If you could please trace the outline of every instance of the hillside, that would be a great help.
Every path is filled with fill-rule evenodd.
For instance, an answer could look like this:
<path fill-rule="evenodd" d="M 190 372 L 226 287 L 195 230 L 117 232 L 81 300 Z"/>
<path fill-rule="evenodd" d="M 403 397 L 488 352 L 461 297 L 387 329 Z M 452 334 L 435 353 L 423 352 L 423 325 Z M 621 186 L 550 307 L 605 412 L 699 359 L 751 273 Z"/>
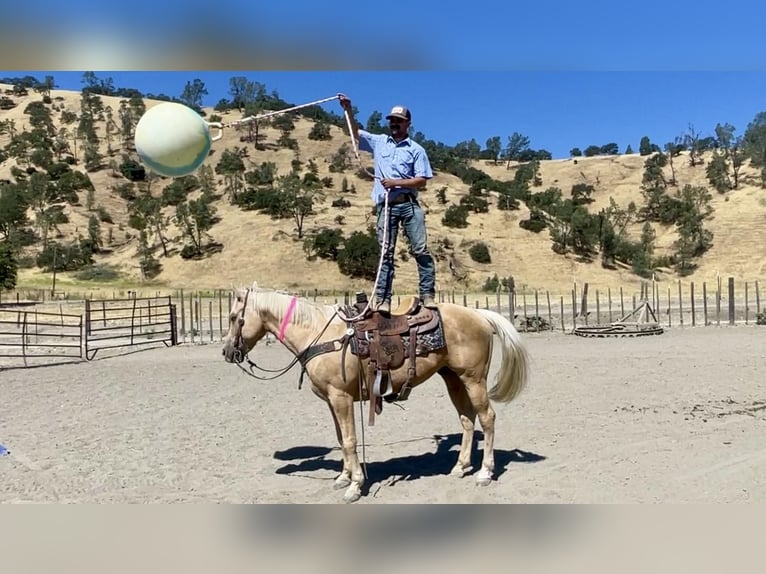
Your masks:
<path fill-rule="evenodd" d="M 171 256 L 166 258 L 157 250 L 162 272 L 150 282 L 142 282 L 137 262 L 138 233 L 128 226 L 127 204 L 112 188 L 128 180 L 108 167 L 87 174 L 95 187 L 95 204 L 104 208 L 114 221 L 100 225 L 108 252 L 96 256 L 97 262 L 120 268 L 121 284 L 177 288 L 225 288 L 254 281 L 277 288 L 370 289 L 369 280 L 352 280 L 340 273 L 336 263 L 322 260 L 307 261 L 292 219 L 274 220 L 256 211 L 244 211 L 229 203 L 224 192 L 215 204 L 219 221 L 209 230 L 212 240 L 222 245 L 221 251 L 201 260 L 183 260 L 178 253 L 181 246 L 179 231 L 173 227 L 167 232 L 171 242 Z M 468 193 L 468 186 L 452 174 L 438 173 L 421 196 L 426 211 L 431 249 L 449 238 L 462 277 L 452 276 L 449 256 L 437 262 L 437 288 L 478 291 L 488 277 L 513 275 L 517 285 L 565 292 L 576 281 L 597 288 L 637 285 L 641 280 L 627 268 L 603 269 L 599 259 L 586 263 L 571 254 L 555 254 L 548 231 L 535 234 L 518 226 L 530 213 L 524 205 L 517 211 L 500 211 L 491 196 L 489 213 L 468 215 L 469 227 L 454 230 L 440 223 L 446 208 Z M 699 260 L 697 271 L 686 280 L 713 281 L 717 273 L 749 280 L 766 279 L 766 191 L 757 184 L 755 170 L 747 166 L 742 170 L 744 185 L 724 195 L 713 192 L 713 217 L 705 225 L 714 235 L 712 248 Z M 306 218 L 306 234 L 324 227 L 341 227 L 346 236 L 370 224 L 370 181 L 358 177 L 351 168 L 344 173 L 330 173 L 329 166 L 332 157 L 350 138 L 333 125 L 329 142 L 308 139 L 313 122 L 296 116 L 295 128 L 291 135 L 299 144 L 298 158 L 305 164 L 312 159 L 318 167 L 320 178 L 331 177 L 334 182 L 314 215 Z M 624 208 L 631 201 L 641 204 L 640 186 L 645 158 L 637 154 L 543 161 L 540 168 L 541 184 L 531 189 L 534 193 L 555 185 L 567 196 L 573 184 L 586 183 L 594 185 L 592 213 L 609 204 L 611 198 Z M 267 150 L 256 150 L 252 144 L 240 142 L 240 132 L 227 128 L 223 140 L 215 142 L 207 164 L 214 168 L 224 149 L 246 148 L 245 166 L 249 169 L 273 161 L 281 175 L 288 172 L 297 153 L 274 145 L 281 132 L 270 126 L 261 130 Z M 65 205 L 69 223 L 60 225 L 58 241 L 66 241 L 87 230 L 88 214 L 83 191 L 78 205 Z M 42 100 L 39 92 L 17 97 L 6 92 L 11 86 L 0 86 L 17 106 L 0 112 L 0 121 L 13 119 L 17 133 L 29 128 L 29 116 L 23 112 L 29 103 Z M 80 92 L 51 90 L 55 128 L 61 128 L 61 111 L 80 112 Z M 704 166 L 691 167 L 683 154 L 674 159 L 678 184 L 708 185 Z M 417 274 L 414 261 L 398 260 L 396 286 L 399 292 L 412 292 L 416 287 Z M 513 180 L 514 169 L 479 160 L 473 166 L 498 180 Z M 19 285 L 50 285 L 50 275 L 32 267 L 19 271 Z M 487 243 L 493 261 L 489 264 L 474 263 L 468 254 L 468 248 L 476 241 Z M 677 235 L 673 229 L 656 225 L 658 254 L 667 253 Z M 10 158 L 0 163 L 0 180 L 12 180 L 11 171 L 17 160 Z M 97 122 L 102 153 L 106 154 L 105 122 Z M 101 96 L 104 105 L 118 110 L 121 98 Z M 439 205 L 434 192 L 446 186 L 447 206 Z M 331 207 L 331 202 L 342 196 L 352 204 L 344 209 Z M 342 193 L 340 184 L 343 177 L 358 193 Z M 114 137 L 112 158 L 120 160 L 119 137 Z M 158 194 L 171 180 L 161 179 L 151 188 Z M 73 280 L 64 272 L 57 279 L 62 288 Z M 236 111 L 223 114 L 224 123 L 240 118 Z M 676 278 L 671 270 L 662 270 L 660 280 Z M 0 150 L 7 145 L 11 136 L 0 134 Z M 339 213 L 345 218 L 341 226 L 334 221 Z M 145 99 L 147 109 L 160 102 Z M 370 157 L 363 154 L 363 164 L 371 166 Z M 225 182 L 219 177 L 217 184 L 222 191 Z M 72 167 L 83 172 L 82 161 Z M 405 245 L 400 239 L 397 252 Z"/>

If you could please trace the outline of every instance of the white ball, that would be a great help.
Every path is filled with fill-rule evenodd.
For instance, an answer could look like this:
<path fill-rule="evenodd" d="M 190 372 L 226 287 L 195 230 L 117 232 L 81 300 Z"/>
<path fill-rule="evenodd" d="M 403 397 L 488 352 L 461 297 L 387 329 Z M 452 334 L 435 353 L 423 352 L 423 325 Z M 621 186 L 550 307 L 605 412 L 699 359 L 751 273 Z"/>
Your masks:
<path fill-rule="evenodd" d="M 134 139 L 136 150 L 142 163 L 154 172 L 167 177 L 178 177 L 190 174 L 200 167 L 208 155 L 211 147 L 211 138 L 207 122 L 196 112 L 183 104 L 172 102 L 163 102 L 152 107 L 143 114 L 136 127 Z"/>

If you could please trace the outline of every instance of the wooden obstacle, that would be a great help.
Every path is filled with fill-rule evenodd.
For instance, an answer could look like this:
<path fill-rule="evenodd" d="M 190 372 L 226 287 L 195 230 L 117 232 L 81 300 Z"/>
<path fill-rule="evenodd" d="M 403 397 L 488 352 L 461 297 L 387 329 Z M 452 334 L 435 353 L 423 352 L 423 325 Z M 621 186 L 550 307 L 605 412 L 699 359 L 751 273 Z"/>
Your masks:
<path fill-rule="evenodd" d="M 584 337 L 631 337 L 655 335 L 663 334 L 664 330 L 660 325 L 652 308 L 647 299 L 642 299 L 636 308 L 622 318 L 608 325 L 581 326 L 574 328 L 573 334 Z"/>

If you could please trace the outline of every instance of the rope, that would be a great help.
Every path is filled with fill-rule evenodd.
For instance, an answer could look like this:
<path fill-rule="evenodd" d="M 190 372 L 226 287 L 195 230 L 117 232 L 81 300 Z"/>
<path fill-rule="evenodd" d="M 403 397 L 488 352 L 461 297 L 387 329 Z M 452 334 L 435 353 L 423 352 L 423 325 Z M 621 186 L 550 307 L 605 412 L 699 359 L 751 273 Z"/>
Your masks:
<path fill-rule="evenodd" d="M 390 209 L 389 204 L 389 195 L 386 191 L 384 198 L 384 222 L 383 231 L 384 237 L 373 286 L 372 294 L 365 307 L 358 315 L 346 316 L 337 306 L 334 313 L 339 315 L 346 321 L 355 321 L 362 318 L 370 308 L 372 300 L 375 296 L 380 280 L 383 262 L 390 245 L 389 230 Z M 279 110 L 272 111 L 226 123 L 219 122 L 209 123 L 210 127 L 218 127 L 222 131 L 215 139 L 222 137 L 223 129 L 234 127 L 312 106 L 341 98 L 339 94 L 333 96 Z M 264 369 L 245 357 L 249 364 L 249 372 L 240 363 L 236 364 L 243 372 L 259 380 L 272 380 L 287 372 L 301 358 L 299 353 L 295 358 L 286 368 L 275 370 Z M 351 140 L 354 155 L 359 167 L 359 173 L 371 179 L 380 179 L 364 167 L 354 135 L 351 115 L 348 110 L 344 110 L 345 118 Z M 360 407 L 359 411 L 361 436 L 362 464 L 364 474 L 367 479 L 367 471 L 365 429 L 363 410 L 362 385 L 361 360 L 358 376 L 360 399 Z M 253 372 L 254 367 L 264 372 L 279 373 L 273 377 L 260 377 Z M 315 338 L 314 343 L 318 340 L 329 325 L 329 321 L 320 334 Z"/>
<path fill-rule="evenodd" d="M 238 125 L 267 118 L 273 116 L 324 103 L 335 99 L 339 99 L 339 95 L 334 95 L 334 96 L 322 99 L 280 110 L 278 110 L 244 118 L 223 124 L 224 127 L 234 127 Z"/>

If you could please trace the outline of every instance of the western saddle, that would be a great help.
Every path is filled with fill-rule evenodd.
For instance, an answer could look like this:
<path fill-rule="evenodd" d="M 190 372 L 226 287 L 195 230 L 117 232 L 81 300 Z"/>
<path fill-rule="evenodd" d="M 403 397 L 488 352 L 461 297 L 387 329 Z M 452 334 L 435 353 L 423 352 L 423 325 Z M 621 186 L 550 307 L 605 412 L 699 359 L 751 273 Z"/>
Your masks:
<path fill-rule="evenodd" d="M 368 377 L 368 389 L 361 388 L 363 399 L 366 394 L 370 401 L 369 426 L 374 425 L 374 415 L 382 412 L 383 399 L 390 402 L 407 400 L 411 391 L 411 384 L 416 372 L 416 357 L 443 347 L 443 337 L 434 337 L 434 341 L 424 342 L 423 335 L 436 332 L 441 326 L 441 316 L 438 310 L 424 307 L 418 297 L 408 297 L 389 315 L 368 308 L 366 294 L 357 292 L 356 303 L 341 310 L 342 316 L 346 316 L 347 332 L 341 339 L 313 345 L 304 351 L 302 361 L 303 366 L 313 357 L 320 354 L 337 350 L 335 343 L 340 342 L 344 353 L 348 348 L 361 359 L 369 358 Z M 407 377 L 399 392 L 394 392 L 391 372 L 404 364 L 408 360 Z M 345 381 L 345 368 L 342 375 Z"/>
<path fill-rule="evenodd" d="M 382 399 L 390 402 L 407 400 L 411 391 L 411 384 L 416 372 L 416 356 L 426 354 L 430 349 L 419 345 L 418 336 L 434 330 L 440 326 L 441 318 L 439 311 L 422 306 L 419 298 L 414 296 L 406 299 L 389 315 L 368 309 L 360 318 L 349 322 L 349 327 L 353 329 L 352 352 L 361 358 L 369 358 L 368 377 L 369 384 L 368 393 L 370 400 L 369 425 L 374 425 L 374 414 L 382 412 Z M 391 376 L 392 371 L 402 366 L 408 359 L 407 377 L 399 392 L 394 391 Z M 367 307 L 366 295 L 358 293 L 355 307 L 358 314 Z"/>

